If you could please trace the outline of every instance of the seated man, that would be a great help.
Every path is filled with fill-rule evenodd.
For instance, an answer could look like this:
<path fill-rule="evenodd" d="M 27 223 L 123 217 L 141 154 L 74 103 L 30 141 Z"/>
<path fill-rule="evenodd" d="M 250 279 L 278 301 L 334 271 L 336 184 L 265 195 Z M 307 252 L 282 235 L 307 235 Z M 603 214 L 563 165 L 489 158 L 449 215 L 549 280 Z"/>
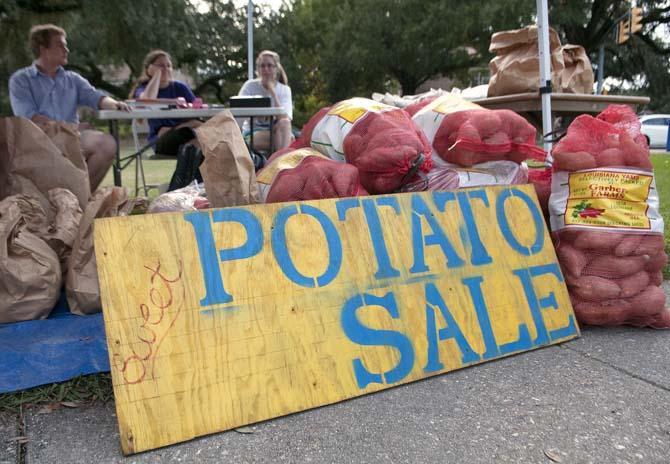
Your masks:
<path fill-rule="evenodd" d="M 108 97 L 90 85 L 87 80 L 75 72 L 63 70 L 63 66 L 67 64 L 69 51 L 64 30 L 51 24 L 33 26 L 30 32 L 30 47 L 36 59 L 31 66 L 16 71 L 11 77 L 9 83 L 9 90 L 11 105 L 15 115 L 31 119 L 36 125 L 43 125 L 52 120 L 79 123 L 77 107 L 81 105 L 97 109 L 120 110 L 129 111 L 129 107 L 124 103 Z M 87 163 L 92 192 L 98 187 L 112 163 L 116 154 L 116 142 L 112 136 L 95 130 L 83 130 L 80 137 L 82 151 Z"/>

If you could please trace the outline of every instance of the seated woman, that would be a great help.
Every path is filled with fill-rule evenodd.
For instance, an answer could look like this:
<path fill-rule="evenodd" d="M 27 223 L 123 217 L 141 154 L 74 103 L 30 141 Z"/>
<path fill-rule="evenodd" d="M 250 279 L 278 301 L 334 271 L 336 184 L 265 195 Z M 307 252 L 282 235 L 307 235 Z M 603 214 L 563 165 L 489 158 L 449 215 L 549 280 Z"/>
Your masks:
<path fill-rule="evenodd" d="M 145 57 L 143 65 L 143 75 L 139 78 L 130 94 L 130 98 L 147 99 L 165 98 L 172 99 L 183 97 L 188 103 L 192 102 L 197 98 L 187 84 L 173 79 L 172 72 L 172 63 L 170 55 L 162 50 L 153 50 Z M 156 142 L 154 150 L 157 154 L 177 155 L 180 145 L 196 142 L 193 129 L 200 125 L 201 121 L 194 119 L 190 120 L 180 119 L 160 118 L 162 119 L 148 119 L 150 129 L 149 142 Z"/>
<path fill-rule="evenodd" d="M 269 50 L 265 50 L 260 52 L 256 60 L 256 73 L 258 78 L 246 81 L 239 92 L 239 96 L 254 96 L 258 95 L 270 97 L 273 107 L 283 107 L 287 114 L 278 116 L 273 126 L 273 146 L 270 148 L 270 118 L 254 118 L 253 133 L 253 149 L 257 151 L 263 151 L 272 153 L 288 146 L 293 140 L 291 125 L 293 109 L 291 89 L 288 85 L 288 79 L 280 61 L 279 55 L 275 52 Z M 249 144 L 251 132 L 249 121 L 245 120 L 243 127 L 243 135 Z"/>

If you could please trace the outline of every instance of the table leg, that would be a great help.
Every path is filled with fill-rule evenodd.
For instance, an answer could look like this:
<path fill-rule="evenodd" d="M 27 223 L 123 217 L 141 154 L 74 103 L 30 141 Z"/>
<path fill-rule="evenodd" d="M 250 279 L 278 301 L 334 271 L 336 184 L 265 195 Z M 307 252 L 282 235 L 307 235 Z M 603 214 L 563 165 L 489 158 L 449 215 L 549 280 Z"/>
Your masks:
<path fill-rule="evenodd" d="M 250 117 L 250 147 L 253 152 L 254 150 L 254 137 L 253 122 L 254 118 L 252 117 Z"/>
<path fill-rule="evenodd" d="M 114 139 L 116 143 L 116 151 L 115 160 L 113 164 L 113 170 L 114 186 L 122 186 L 121 168 L 120 149 L 120 145 L 118 127 L 118 121 L 114 119 L 110 119 L 109 124 L 110 133 Z"/>

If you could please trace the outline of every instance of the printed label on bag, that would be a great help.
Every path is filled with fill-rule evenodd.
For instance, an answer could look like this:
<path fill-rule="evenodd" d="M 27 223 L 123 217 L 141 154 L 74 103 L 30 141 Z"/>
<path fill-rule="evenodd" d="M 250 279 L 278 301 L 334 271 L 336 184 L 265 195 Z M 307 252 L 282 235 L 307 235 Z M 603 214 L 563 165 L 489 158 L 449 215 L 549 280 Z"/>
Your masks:
<path fill-rule="evenodd" d="M 631 169 L 618 169 L 606 170 L 601 168 L 589 170 L 572 172 L 556 172 L 552 180 L 552 195 L 550 201 L 551 222 L 553 230 L 571 226 L 593 227 L 605 230 L 612 229 L 643 230 L 657 232 L 663 232 L 663 220 L 658 211 L 658 198 L 653 173 Z"/>
<path fill-rule="evenodd" d="M 375 112 L 380 113 L 384 111 L 392 110 L 397 108 L 385 104 L 362 98 L 353 98 L 341 102 L 331 108 L 327 115 L 332 115 L 337 116 L 352 124 L 353 124 L 368 112 Z"/>

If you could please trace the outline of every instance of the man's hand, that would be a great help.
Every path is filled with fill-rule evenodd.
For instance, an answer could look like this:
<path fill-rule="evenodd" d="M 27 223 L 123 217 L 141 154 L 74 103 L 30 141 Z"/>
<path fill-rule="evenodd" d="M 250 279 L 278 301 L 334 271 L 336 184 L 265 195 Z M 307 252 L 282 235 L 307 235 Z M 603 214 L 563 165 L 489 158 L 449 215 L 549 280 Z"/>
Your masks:
<path fill-rule="evenodd" d="M 124 111 L 128 112 L 131 111 L 130 107 L 124 102 L 113 99 L 109 97 L 103 97 L 99 104 L 99 109 L 104 110 L 111 110 Z"/>
<path fill-rule="evenodd" d="M 116 101 L 116 109 L 120 111 L 130 112 L 131 110 L 131 108 L 129 106 L 129 105 L 122 101 Z"/>
<path fill-rule="evenodd" d="M 42 128 L 48 124 L 52 120 L 47 117 L 43 115 L 39 114 L 36 114 L 31 117 L 31 121 L 37 125 Z"/>

